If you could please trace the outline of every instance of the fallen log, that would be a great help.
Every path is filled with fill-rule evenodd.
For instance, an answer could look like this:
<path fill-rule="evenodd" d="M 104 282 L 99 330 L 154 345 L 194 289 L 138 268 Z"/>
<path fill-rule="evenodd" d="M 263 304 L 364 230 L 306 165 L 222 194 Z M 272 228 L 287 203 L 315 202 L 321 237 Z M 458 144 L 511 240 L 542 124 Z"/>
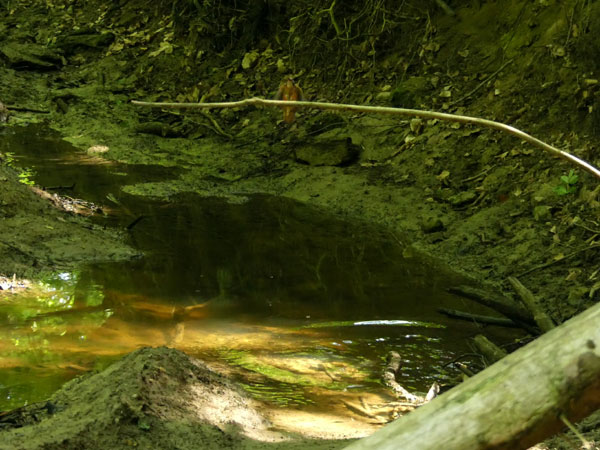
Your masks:
<path fill-rule="evenodd" d="M 455 295 L 467 298 L 492 309 L 512 320 L 523 329 L 534 335 L 538 335 L 539 333 L 535 326 L 535 322 L 528 311 L 510 299 L 496 294 L 489 293 L 481 289 L 468 286 L 449 287 L 448 291 Z"/>
<path fill-rule="evenodd" d="M 531 313 L 535 322 L 542 331 L 545 332 L 549 331 L 555 327 L 554 323 L 550 317 L 539 305 L 532 292 L 528 289 L 515 277 L 508 277 L 508 280 L 527 308 Z"/>
<path fill-rule="evenodd" d="M 482 335 L 476 335 L 473 339 L 473 341 L 478 350 L 485 358 L 488 362 L 493 363 L 502 359 L 507 356 L 507 352 L 493 343 L 486 337 Z"/>
<path fill-rule="evenodd" d="M 513 320 L 506 318 L 502 318 L 490 316 L 469 313 L 457 310 L 445 308 L 438 308 L 438 312 L 452 318 L 464 320 L 481 324 L 493 325 L 498 326 L 516 328 L 514 327 L 519 327 Z"/>
<path fill-rule="evenodd" d="M 394 351 L 392 351 L 388 354 L 385 368 L 382 376 L 385 384 L 393 391 L 396 396 L 403 398 L 416 405 L 424 403 L 424 399 L 411 393 L 399 384 L 396 380 L 396 378 L 400 370 L 402 361 L 400 354 Z"/>
<path fill-rule="evenodd" d="M 391 423 L 370 436 L 355 442 L 346 448 L 350 450 L 435 449 L 455 450 L 464 449 L 526 449 L 560 431 L 564 426 L 562 416 L 575 423 L 600 407 L 600 303 L 586 311 L 550 331 L 427 404 Z"/>

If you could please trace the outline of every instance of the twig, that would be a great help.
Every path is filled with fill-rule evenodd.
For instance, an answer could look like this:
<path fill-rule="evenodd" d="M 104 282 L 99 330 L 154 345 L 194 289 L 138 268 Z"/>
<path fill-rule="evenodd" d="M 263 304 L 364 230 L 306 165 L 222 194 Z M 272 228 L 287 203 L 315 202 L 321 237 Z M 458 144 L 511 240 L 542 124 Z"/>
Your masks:
<path fill-rule="evenodd" d="M 593 449 L 592 445 L 577 429 L 568 419 L 564 413 L 561 413 L 559 417 L 564 424 L 570 429 L 581 442 L 582 444 L 582 449 Z"/>
<path fill-rule="evenodd" d="M 75 182 L 74 182 L 70 185 L 66 186 L 60 185 L 54 186 L 44 187 L 44 190 L 48 191 L 49 190 L 73 190 L 75 187 Z"/>
<path fill-rule="evenodd" d="M 214 131 L 218 134 L 224 137 L 226 137 L 230 139 L 234 139 L 233 138 L 230 134 L 226 133 L 218 123 L 210 114 L 203 112 L 202 115 L 211 122 L 214 128 L 213 132 Z"/>
<path fill-rule="evenodd" d="M 333 9 L 335 5 L 337 0 L 333 0 L 333 1 L 329 8 L 319 12 L 322 12 L 320 13 L 326 12 L 330 15 L 330 19 L 338 37 L 342 35 L 343 33 L 338 25 L 334 15 Z"/>
<path fill-rule="evenodd" d="M 414 404 L 423 403 L 423 398 L 420 397 L 409 392 L 396 381 L 397 374 L 400 370 L 402 361 L 400 354 L 394 351 L 390 351 L 387 357 L 387 362 L 383 374 L 383 380 L 386 385 L 391 388 L 398 397 L 402 397 Z"/>
<path fill-rule="evenodd" d="M 533 267 L 517 275 L 518 278 L 522 277 L 531 273 L 537 270 L 544 269 L 551 266 L 555 264 L 566 260 L 578 254 L 586 251 L 592 249 L 600 247 L 600 244 L 594 244 L 575 251 L 559 259 L 553 260 L 549 262 Z"/>
<path fill-rule="evenodd" d="M 448 104 L 452 106 L 461 102 L 470 97 L 487 83 L 499 73 L 508 65 L 513 62 L 513 59 L 510 59 L 500 66 L 500 68 L 486 78 L 472 90 L 460 98 Z"/>
<path fill-rule="evenodd" d="M 459 363 L 456 364 L 456 366 L 461 373 L 468 377 L 473 377 L 475 374 L 469 367 L 464 364 L 459 362 Z"/>
<path fill-rule="evenodd" d="M 230 102 L 202 103 L 194 103 L 146 102 L 133 100 L 132 104 L 149 107 L 191 109 L 230 108 L 236 108 L 259 105 L 273 107 L 303 107 L 324 110 L 330 110 L 360 112 L 420 117 L 426 119 L 435 119 L 454 122 L 479 125 L 505 132 L 577 165 L 600 179 L 600 169 L 581 159 L 565 151 L 550 145 L 516 128 L 506 124 L 490 120 L 475 117 L 421 110 L 376 106 L 367 106 L 347 104 L 341 104 L 322 102 L 270 100 L 254 97 L 245 100 Z"/>
<path fill-rule="evenodd" d="M 127 225 L 126 228 L 129 231 L 131 231 L 141 220 L 145 218 L 145 216 L 144 215 L 140 215 Z"/>
<path fill-rule="evenodd" d="M 486 324 L 507 327 L 520 327 L 513 320 L 506 318 L 501 318 L 476 314 L 467 313 L 462 311 L 444 308 L 438 308 L 438 312 L 439 312 L 449 317 L 463 320 L 470 321 L 481 324 Z"/>
<path fill-rule="evenodd" d="M 461 181 L 461 183 L 465 183 L 476 180 L 477 179 L 484 176 L 487 173 L 496 166 L 494 165 L 490 165 L 492 166 L 489 166 L 481 172 L 479 174 L 466 178 Z"/>
<path fill-rule="evenodd" d="M 592 233 L 597 235 L 600 234 L 600 230 L 595 230 L 586 226 L 582 224 L 577 223 L 573 223 L 574 226 L 581 228 Z"/>
<path fill-rule="evenodd" d="M 510 299 L 503 296 L 492 294 L 480 289 L 467 286 L 450 287 L 448 291 L 453 294 L 470 299 L 478 303 L 493 309 L 505 316 L 511 319 L 522 328 L 534 335 L 540 334 L 532 325 L 535 323 L 530 316 L 529 311 L 514 302 Z"/>
<path fill-rule="evenodd" d="M 436 0 L 437 5 L 442 9 L 443 9 L 445 13 L 451 16 L 454 16 L 455 14 L 454 10 L 443 0 Z"/>
<path fill-rule="evenodd" d="M 550 317 L 539 305 L 532 292 L 528 289 L 515 277 L 508 277 L 508 280 L 525 305 L 532 314 L 535 322 L 543 332 L 547 332 L 556 327 L 555 325 Z"/>

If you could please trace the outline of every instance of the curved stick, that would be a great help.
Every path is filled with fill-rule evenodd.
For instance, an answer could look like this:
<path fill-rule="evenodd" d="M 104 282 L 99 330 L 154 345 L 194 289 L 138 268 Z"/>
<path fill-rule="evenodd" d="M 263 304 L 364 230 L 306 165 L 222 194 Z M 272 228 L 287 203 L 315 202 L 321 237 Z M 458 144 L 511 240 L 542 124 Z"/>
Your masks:
<path fill-rule="evenodd" d="M 268 100 L 254 97 L 248 99 L 232 102 L 200 103 L 178 103 L 146 102 L 133 100 L 132 104 L 143 106 L 166 108 L 193 109 L 224 108 L 236 108 L 254 105 L 259 105 L 277 107 L 288 106 L 312 108 L 316 109 L 360 112 L 419 117 L 426 119 L 435 119 L 447 121 L 478 125 L 502 131 L 517 137 L 531 144 L 577 165 L 600 179 L 600 170 L 589 163 L 567 152 L 550 145 L 516 128 L 506 124 L 490 120 L 474 117 L 429 111 L 391 107 L 367 106 L 321 102 Z"/>

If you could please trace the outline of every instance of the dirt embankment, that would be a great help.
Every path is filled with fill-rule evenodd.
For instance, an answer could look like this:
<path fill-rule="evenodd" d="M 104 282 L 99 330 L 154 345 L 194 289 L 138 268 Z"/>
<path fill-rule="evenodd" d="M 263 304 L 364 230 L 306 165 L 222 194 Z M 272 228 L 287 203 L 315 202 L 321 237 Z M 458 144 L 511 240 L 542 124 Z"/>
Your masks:
<path fill-rule="evenodd" d="M 323 440 L 333 438 L 325 431 L 320 439 L 310 440 L 272 430 L 271 424 L 259 411 L 256 404 L 242 390 L 200 362 L 176 350 L 162 347 L 154 349 L 144 348 L 130 354 L 100 373 L 72 380 L 46 402 L 23 407 L 0 417 L 1 442 L 0 449 L 114 449 L 226 449 L 331 449 L 344 447 L 348 441 L 337 435 L 335 441 Z"/>
<path fill-rule="evenodd" d="M 1 263 L 0 272 L 10 278 L 14 275 L 27 278 L 39 276 L 40 272 L 76 266 L 78 264 L 95 261 L 113 261 L 127 259 L 138 255 L 137 251 L 124 244 L 123 237 L 119 233 L 94 226 L 81 217 L 67 214 L 63 211 L 57 209 L 53 203 L 35 193 L 27 186 L 21 183 L 15 171 L 10 168 L 0 165 L 0 184 L 2 191 L 0 202 L 0 257 Z M 13 282 L 7 282 L 5 288 L 12 287 Z"/>
<path fill-rule="evenodd" d="M 498 290 L 510 291 L 506 278 L 515 275 L 532 290 L 557 323 L 563 321 L 598 301 L 598 181 L 568 164 L 496 131 L 435 121 L 400 120 L 384 117 L 300 111 L 293 127 L 282 125 L 280 111 L 257 109 L 183 113 L 135 108 L 128 101 L 134 98 L 155 101 L 228 101 L 253 96 L 273 96 L 283 75 L 296 75 L 308 99 L 438 110 L 493 119 L 516 126 L 599 166 L 596 143 L 600 130 L 598 33 L 600 25 L 600 5 L 592 2 L 564 1 L 508 2 L 476 1 L 457 5 L 453 15 L 437 8 L 434 2 L 403 2 L 401 9 L 393 2 L 348 2 L 334 7 L 330 2 L 239 2 L 236 9 L 221 2 L 176 1 L 168 9 L 159 3 L 58 0 L 51 3 L 33 0 L 4 9 L 0 23 L 0 100 L 8 105 L 51 110 L 47 124 L 63 133 L 66 139 L 83 149 L 93 145 L 108 145 L 107 158 L 126 162 L 177 165 L 187 170 L 179 179 L 127 186 L 127 192 L 164 197 L 187 190 L 236 200 L 239 193 L 265 192 L 294 198 L 328 208 L 344 216 L 384 224 L 415 247 L 443 259 L 453 267 Z M 2 272 L 27 272 L 33 261 L 51 265 L 64 257 L 54 249 L 26 243 L 37 239 L 2 233 L 16 240 L 2 243 Z M 15 111 L 11 123 L 17 125 L 31 121 L 35 114 Z M 28 203 L 15 196 L 12 206 L 16 217 Z M 3 197 L 0 211 L 8 219 L 6 201 Z M 14 183 L 14 177 L 6 176 L 5 186 Z"/>
<path fill-rule="evenodd" d="M 379 10 L 349 3 L 330 13 L 317 14 L 319 5 L 291 5 L 277 1 L 234 9 L 179 1 L 172 10 L 129 2 L 120 6 L 64 0 L 51 6 L 35 0 L 4 13 L 0 34 L 3 40 L 0 97 L 7 105 L 50 108 L 49 124 L 78 146 L 108 145 L 106 157 L 130 162 L 178 165 L 188 169 L 179 179 L 126 187 L 130 192 L 162 196 L 187 190 L 233 198 L 239 192 L 268 192 L 322 205 L 343 215 L 383 223 L 417 246 L 479 279 L 504 288 L 507 275 L 521 276 L 559 323 L 596 301 L 597 282 L 594 270 L 597 199 L 597 180 L 565 163 L 493 130 L 445 123 L 302 111 L 291 129 L 277 124 L 280 112 L 272 109 L 180 113 L 133 108 L 129 99 L 192 101 L 234 100 L 255 95 L 273 95 L 283 74 L 296 74 L 307 98 L 441 110 L 489 118 L 515 125 L 595 163 L 594 139 L 599 132 L 595 33 L 600 22 L 598 5 L 563 2 L 506 3 L 486 2 L 463 5 L 452 14 L 411 1 L 385 19 Z M 14 112 L 13 123 L 28 121 L 28 113 Z"/>

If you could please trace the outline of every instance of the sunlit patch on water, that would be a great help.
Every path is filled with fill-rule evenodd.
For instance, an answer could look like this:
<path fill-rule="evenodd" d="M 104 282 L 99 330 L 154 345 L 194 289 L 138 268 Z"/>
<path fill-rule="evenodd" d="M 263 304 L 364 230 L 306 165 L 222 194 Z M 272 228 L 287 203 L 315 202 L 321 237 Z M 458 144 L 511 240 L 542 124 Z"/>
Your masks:
<path fill-rule="evenodd" d="M 350 321 L 328 322 L 322 322 L 306 325 L 307 328 L 323 328 L 338 327 L 361 326 L 412 326 L 432 328 L 443 328 L 445 325 L 430 322 L 426 322 L 405 320 L 368 320 L 364 321 Z"/>
<path fill-rule="evenodd" d="M 144 258 L 124 263 L 102 264 L 61 271 L 44 279 L 39 287 L 0 301 L 0 409 L 9 409 L 46 398 L 70 378 L 102 368 L 128 352 L 144 346 L 171 346 L 203 360 L 240 383 L 249 394 L 280 411 L 277 419 L 291 429 L 313 423 L 317 416 L 333 427 L 340 416 L 370 423 L 373 417 L 359 415 L 365 404 L 384 404 L 392 398 L 380 380 L 388 351 L 398 351 L 404 360 L 400 383 L 407 389 L 425 392 L 433 381 L 446 382 L 453 374 L 447 365 L 459 354 L 470 352 L 466 339 L 480 331 L 474 324 L 456 323 L 437 313 L 437 307 L 470 310 L 472 306 L 445 293 L 447 286 L 465 281 L 406 250 L 405 246 L 384 230 L 345 222 L 290 200 L 256 195 L 239 204 L 187 195 L 160 202 L 125 194 L 121 187 L 149 176 L 144 167 L 92 164 L 81 165 L 72 148 L 32 134 L 22 144 L 19 162 L 35 164 L 36 177 L 46 186 L 72 186 L 69 195 L 100 203 L 108 199 L 119 206 L 120 213 L 107 222 L 123 227 L 138 220 L 128 231 L 130 242 L 146 254 Z M 166 172 L 148 168 L 154 178 L 167 177 Z M 285 414 L 291 408 L 297 415 Z"/>
<path fill-rule="evenodd" d="M 380 376 L 386 354 L 391 350 L 400 351 L 404 357 L 403 384 L 410 389 L 424 390 L 434 380 L 443 382 L 448 375 L 445 364 L 464 346 L 463 337 L 454 342 L 448 338 L 455 334 L 445 325 L 419 320 L 379 320 L 315 322 L 306 318 L 259 317 L 247 315 L 244 307 L 237 313 L 228 305 L 229 317 L 223 317 L 219 302 L 202 304 L 202 317 L 186 317 L 179 305 L 131 294 L 119 294 L 90 280 L 86 272 L 63 272 L 47 278 L 39 287 L 0 305 L 2 342 L 0 364 L 0 404 L 6 409 L 46 398 L 68 379 L 91 370 L 100 370 L 122 355 L 142 346 L 171 346 L 203 359 L 235 380 L 255 398 L 278 407 L 302 408 L 330 404 L 335 395 L 364 393 L 378 396 L 380 403 L 389 400 L 389 394 L 382 385 Z"/>

